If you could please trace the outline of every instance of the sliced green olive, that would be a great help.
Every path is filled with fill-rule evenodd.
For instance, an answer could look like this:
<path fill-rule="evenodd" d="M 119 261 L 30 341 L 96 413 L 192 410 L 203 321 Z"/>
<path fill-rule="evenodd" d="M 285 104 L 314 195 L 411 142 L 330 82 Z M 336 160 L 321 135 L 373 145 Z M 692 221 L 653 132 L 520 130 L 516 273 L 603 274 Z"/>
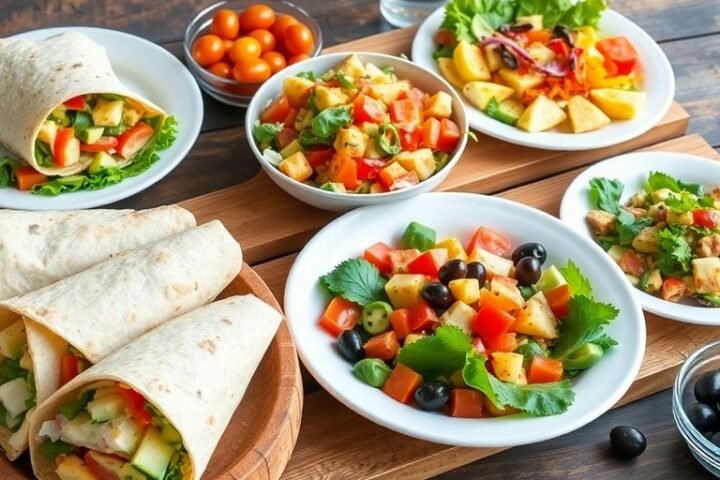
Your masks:
<path fill-rule="evenodd" d="M 366 306 L 363 310 L 361 318 L 361 322 L 366 331 L 373 335 L 377 335 L 386 331 L 390 326 L 390 322 L 389 318 L 394 308 L 388 303 L 381 301 L 375 301 Z"/>

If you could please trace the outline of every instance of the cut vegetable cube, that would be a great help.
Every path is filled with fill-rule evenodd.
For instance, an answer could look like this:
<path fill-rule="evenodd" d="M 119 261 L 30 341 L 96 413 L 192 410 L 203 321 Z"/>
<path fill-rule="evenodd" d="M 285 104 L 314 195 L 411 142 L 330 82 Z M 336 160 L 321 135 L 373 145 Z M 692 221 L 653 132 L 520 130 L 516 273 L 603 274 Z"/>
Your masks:
<path fill-rule="evenodd" d="M 412 400 L 416 390 L 419 388 L 423 381 L 423 377 L 405 365 L 398 363 L 393 370 L 381 390 L 394 399 L 402 403 L 408 403 Z"/>
<path fill-rule="evenodd" d="M 340 129 L 334 143 L 334 147 L 338 155 L 345 155 L 354 159 L 357 158 L 362 158 L 368 142 L 368 136 L 360 130 L 353 127 Z"/>
<path fill-rule="evenodd" d="M 504 276 L 509 276 L 514 266 L 512 261 L 508 259 L 495 255 L 477 246 L 468 258 L 468 263 L 475 262 L 480 262 L 485 268 L 489 279 L 497 275 Z"/>
<path fill-rule="evenodd" d="M 515 310 L 522 307 L 524 300 L 520 291 L 517 287 L 517 281 L 506 276 L 495 275 L 490 282 L 490 290 L 504 306 L 509 306 L 508 310 Z"/>
<path fill-rule="evenodd" d="M 507 83 L 507 85 L 514 89 L 518 96 L 522 96 L 528 89 L 537 87 L 544 82 L 544 77 L 535 73 L 530 73 L 522 74 L 516 70 L 504 69 L 499 69 L 498 73 L 503 80 Z"/>
<path fill-rule="evenodd" d="M 543 95 L 537 97 L 523 113 L 517 123 L 518 127 L 529 132 L 536 132 L 545 131 L 555 127 L 567 119 L 567 115 L 556 103 L 545 96 Z"/>
<path fill-rule="evenodd" d="M 368 74 L 366 69 L 363 65 L 360 59 L 357 54 L 352 54 L 336 67 L 336 71 L 341 71 L 346 74 L 356 79 L 366 76 Z"/>
<path fill-rule="evenodd" d="M 301 182 L 306 180 L 313 175 L 313 170 L 303 153 L 300 151 L 295 153 L 281 162 L 278 167 L 283 173 L 293 179 Z"/>
<path fill-rule="evenodd" d="M 425 106 L 424 114 L 426 117 L 449 118 L 452 116 L 452 97 L 444 91 L 439 91 L 428 99 Z"/>
<path fill-rule="evenodd" d="M 490 72 L 481 52 L 480 48 L 465 41 L 461 41 L 456 47 L 453 53 L 453 61 L 458 72 L 461 78 L 467 82 L 480 80 L 485 81 L 490 80 L 491 76 Z"/>
<path fill-rule="evenodd" d="M 483 404 L 485 396 L 480 391 L 466 388 L 453 388 L 450 393 L 450 397 L 448 403 L 448 412 L 452 417 L 463 418 L 481 418 L 483 415 Z"/>
<path fill-rule="evenodd" d="M 482 110 L 486 109 L 489 102 L 494 98 L 499 102 L 511 97 L 515 92 L 512 88 L 499 84 L 491 82 L 474 81 L 466 84 L 463 88 L 463 94 L 470 100 L 473 105 Z"/>
<path fill-rule="evenodd" d="M 420 181 L 426 180 L 434 174 L 436 166 L 434 157 L 432 151 L 428 148 L 423 148 L 412 152 L 402 152 L 394 157 L 393 161 L 399 164 L 407 171 L 414 171 L 417 175 Z"/>
<path fill-rule="evenodd" d="M 633 119 L 643 107 L 646 102 L 646 93 L 616 89 L 593 89 L 590 93 L 592 101 L 610 118 L 618 120 Z"/>
<path fill-rule="evenodd" d="M 409 308 L 421 302 L 421 292 L 424 286 L 429 281 L 425 275 L 409 274 L 396 274 L 385 284 L 385 290 L 394 308 Z"/>
<path fill-rule="evenodd" d="M 443 325 L 451 325 L 461 329 L 462 330 L 467 333 L 471 333 L 471 323 L 477 315 L 477 313 L 472 307 L 461 301 L 456 301 L 440 318 L 440 323 Z"/>
<path fill-rule="evenodd" d="M 695 286 L 697 293 L 704 294 L 716 295 L 720 294 L 720 258 L 716 257 L 710 257 L 706 258 L 698 258 L 691 261 Z"/>
<path fill-rule="evenodd" d="M 603 128 L 611 123 L 611 119 L 592 103 L 582 96 L 576 95 L 571 98 L 568 103 L 567 108 L 570 123 L 574 133 L 583 133 Z"/>
<path fill-rule="evenodd" d="M 491 355 L 491 363 L 496 377 L 502 381 L 518 385 L 524 385 L 528 383 L 525 371 L 523 365 L 524 358 L 522 354 L 506 352 L 496 352 Z"/>
<path fill-rule="evenodd" d="M 421 255 L 420 249 L 406 249 L 404 250 L 394 250 L 389 253 L 389 259 L 391 267 L 391 271 L 393 274 L 402 273 L 408 273 L 408 264 Z"/>
<path fill-rule="evenodd" d="M 440 242 L 436 243 L 435 248 L 445 248 L 448 252 L 448 256 L 450 260 L 456 259 L 467 260 L 467 255 L 463 246 L 460 240 L 455 237 L 450 237 L 445 239 Z"/>
<path fill-rule="evenodd" d="M 368 87 L 368 94 L 375 99 L 383 101 L 385 104 L 389 104 L 399 99 L 402 94 L 410 90 L 411 86 L 409 81 L 404 80 L 387 84 L 373 84 Z"/>
<path fill-rule="evenodd" d="M 465 81 L 460 77 L 458 72 L 452 59 L 442 57 L 438 59 L 438 66 L 444 78 L 454 86 L 459 88 L 463 88 Z"/>
<path fill-rule="evenodd" d="M 350 99 L 340 88 L 329 88 L 322 85 L 315 86 L 315 104 L 318 110 L 322 111 L 326 109 L 347 104 Z"/>
<path fill-rule="evenodd" d="M 315 87 L 315 82 L 308 79 L 294 76 L 287 76 L 283 83 L 283 93 L 287 98 L 290 105 L 294 108 L 303 108 L 310 94 L 311 89 Z"/>
<path fill-rule="evenodd" d="M 480 288 L 479 281 L 473 278 L 469 279 L 457 279 L 449 282 L 448 286 L 453 295 L 454 298 L 469 305 L 473 304 L 479 300 L 480 296 Z"/>
<path fill-rule="evenodd" d="M 526 302 L 522 308 L 517 314 L 517 319 L 513 326 L 514 332 L 550 340 L 558 338 L 559 334 L 557 321 L 549 305 L 547 300 L 542 292 L 538 292 Z"/>

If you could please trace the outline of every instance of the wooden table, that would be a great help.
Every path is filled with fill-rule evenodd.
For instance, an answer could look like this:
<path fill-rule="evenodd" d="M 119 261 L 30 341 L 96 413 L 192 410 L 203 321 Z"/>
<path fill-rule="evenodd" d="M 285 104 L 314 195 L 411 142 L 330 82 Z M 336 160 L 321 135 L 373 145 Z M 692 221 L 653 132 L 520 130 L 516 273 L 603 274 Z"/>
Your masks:
<path fill-rule="evenodd" d="M 711 478 L 691 457 L 674 426 L 670 410 L 671 398 L 668 390 L 612 411 L 579 431 L 542 444 L 512 449 L 443 474 L 437 478 L 530 479 L 663 479 L 682 478 L 686 480 Z M 642 26 L 660 43 L 674 66 L 677 79 L 677 98 L 691 115 L 690 131 L 701 134 L 714 148 L 720 147 L 720 33 L 720 2 L 716 0 L 615 0 L 612 6 Z M 136 34 L 161 44 L 176 55 L 181 56 L 182 36 L 186 24 L 199 9 L 212 1 L 167 0 L 163 2 L 135 0 L 116 2 L 104 0 L 43 1 L 39 0 L 0 0 L 0 37 L 36 28 L 65 25 L 83 25 L 113 28 Z M 195 147 L 186 160 L 163 181 L 146 191 L 116 205 L 120 207 L 144 208 L 180 201 L 244 182 L 257 174 L 258 165 L 250 153 L 242 127 L 245 110 L 229 108 L 205 96 L 205 117 L 202 133 Z M 295 0 L 318 19 L 323 29 L 326 46 L 393 29 L 380 17 L 376 2 L 369 0 Z M 615 460 L 607 451 L 607 434 L 612 427 L 621 424 L 635 425 L 645 432 L 649 440 L 649 450 L 637 460 L 628 462 Z M 257 266 L 260 273 L 273 271 L 268 262 Z M 283 278 L 272 278 L 269 283 L 282 284 Z M 328 408 L 345 408 L 330 403 Z M 305 391 L 316 388 L 310 382 Z M 503 196 L 514 196 L 512 190 Z"/>

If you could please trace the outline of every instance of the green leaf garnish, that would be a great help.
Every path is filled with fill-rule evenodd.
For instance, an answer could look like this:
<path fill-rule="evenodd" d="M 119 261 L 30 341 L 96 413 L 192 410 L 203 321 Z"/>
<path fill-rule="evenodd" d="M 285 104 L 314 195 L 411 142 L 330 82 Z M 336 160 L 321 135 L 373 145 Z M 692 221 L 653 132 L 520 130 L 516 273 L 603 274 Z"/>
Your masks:
<path fill-rule="evenodd" d="M 462 369 L 465 363 L 466 354 L 471 348 L 471 339 L 469 335 L 456 327 L 448 325 L 443 325 L 436 329 L 435 334 L 421 339 L 400 349 L 396 361 L 405 365 L 429 379 L 433 380 L 442 376 L 448 377 Z"/>
<path fill-rule="evenodd" d="M 351 302 L 357 303 L 363 307 L 377 300 L 386 300 L 384 288 L 386 281 L 374 265 L 363 259 L 350 259 L 341 263 L 331 272 L 321 277 L 320 282 L 332 295 L 339 296 Z"/>

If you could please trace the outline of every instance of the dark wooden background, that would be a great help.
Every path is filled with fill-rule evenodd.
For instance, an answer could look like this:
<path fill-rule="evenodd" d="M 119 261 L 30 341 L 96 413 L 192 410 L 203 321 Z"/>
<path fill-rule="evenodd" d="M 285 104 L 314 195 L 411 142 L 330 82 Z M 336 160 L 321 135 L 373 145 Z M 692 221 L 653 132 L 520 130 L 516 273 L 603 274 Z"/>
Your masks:
<path fill-rule="evenodd" d="M 688 480 L 713 478 L 696 463 L 685 446 L 673 423 L 670 392 L 666 391 L 608 413 L 585 428 L 552 441 L 514 449 L 450 472 L 437 478 L 450 479 L 481 478 L 485 480 L 636 479 L 679 479 Z M 676 97 L 692 116 L 690 131 L 702 134 L 711 145 L 720 150 L 720 0 L 616 0 L 611 2 L 613 7 L 640 25 L 659 42 L 673 64 L 677 81 Z M 215 1 L 166 0 L 162 1 L 134 0 L 0 0 L 0 37 L 43 27 L 75 25 L 105 27 L 133 33 L 160 44 L 181 58 L 184 29 L 196 12 Z M 251 178 L 259 169 L 249 150 L 243 130 L 244 110 L 227 107 L 205 96 L 205 116 L 201 136 L 187 159 L 163 181 L 146 191 L 118 204 L 124 207 L 145 208 L 179 201 L 236 184 Z M 391 26 L 380 17 L 377 0 L 296 0 L 295 3 L 306 9 L 321 25 L 326 46 L 389 30 Z M 649 446 L 644 456 L 632 461 L 619 461 L 608 450 L 608 434 L 613 425 L 633 424 L 648 436 Z"/>

